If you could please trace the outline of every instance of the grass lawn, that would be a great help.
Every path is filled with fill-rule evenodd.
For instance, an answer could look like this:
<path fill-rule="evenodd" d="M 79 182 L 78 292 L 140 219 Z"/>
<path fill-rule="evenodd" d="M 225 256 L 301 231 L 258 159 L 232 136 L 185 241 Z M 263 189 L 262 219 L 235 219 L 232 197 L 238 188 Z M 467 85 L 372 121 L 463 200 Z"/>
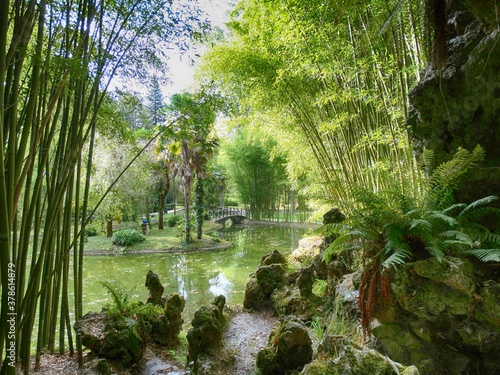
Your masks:
<path fill-rule="evenodd" d="M 167 227 L 163 230 L 151 229 L 150 234 L 145 236 L 145 240 L 128 248 L 113 245 L 111 239 L 104 236 L 96 236 L 88 237 L 88 242 L 85 243 L 85 253 L 90 254 L 113 254 L 117 255 L 123 253 L 174 251 L 177 250 L 195 250 L 205 248 L 216 248 L 224 246 L 230 246 L 229 242 L 216 239 L 208 234 L 204 234 L 201 240 L 196 239 L 196 231 L 192 229 L 191 236 L 193 239 L 189 245 L 184 244 L 184 235 L 182 227 Z M 204 225 L 204 231 L 213 230 L 221 225 L 213 223 L 207 221 Z"/>

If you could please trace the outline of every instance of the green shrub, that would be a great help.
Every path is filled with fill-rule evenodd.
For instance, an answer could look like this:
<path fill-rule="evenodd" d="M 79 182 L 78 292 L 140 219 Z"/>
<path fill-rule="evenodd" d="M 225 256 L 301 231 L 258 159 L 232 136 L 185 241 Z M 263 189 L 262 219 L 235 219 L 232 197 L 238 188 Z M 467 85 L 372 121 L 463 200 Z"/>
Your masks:
<path fill-rule="evenodd" d="M 168 227 L 174 227 L 179 225 L 183 220 L 182 221 L 182 216 L 178 215 L 175 215 L 168 217 L 167 222 Z"/>
<path fill-rule="evenodd" d="M 229 199 L 224 199 L 224 206 L 238 207 L 239 203 L 235 200 Z"/>
<path fill-rule="evenodd" d="M 113 235 L 112 239 L 112 243 L 118 246 L 130 247 L 135 244 L 145 240 L 145 237 L 134 229 L 128 229 L 126 230 L 118 231 Z"/>
<path fill-rule="evenodd" d="M 88 237 L 96 236 L 103 233 L 103 227 L 102 222 L 96 221 L 94 221 L 86 225 L 85 230 L 85 235 Z"/>

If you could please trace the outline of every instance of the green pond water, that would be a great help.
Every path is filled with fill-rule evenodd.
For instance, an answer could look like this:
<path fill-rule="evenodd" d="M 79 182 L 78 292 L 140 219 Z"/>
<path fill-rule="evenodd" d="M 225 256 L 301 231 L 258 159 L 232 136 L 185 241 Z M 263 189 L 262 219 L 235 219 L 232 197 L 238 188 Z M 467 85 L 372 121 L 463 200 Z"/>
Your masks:
<path fill-rule="evenodd" d="M 287 255 L 298 246 L 298 242 L 308 230 L 296 228 L 265 226 L 238 226 L 217 232 L 220 238 L 226 239 L 234 244 L 229 248 L 221 250 L 184 253 L 139 254 L 113 257 L 86 257 L 84 265 L 84 313 L 91 311 L 100 311 L 103 305 L 112 301 L 105 288 L 98 282 L 105 280 L 116 281 L 127 290 L 133 289 L 132 297 L 146 301 L 148 291 L 144 285 L 147 272 L 151 270 L 159 275 L 161 281 L 165 288 L 165 295 L 171 292 L 177 292 L 184 296 L 186 305 L 183 315 L 185 322 L 190 322 L 195 312 L 203 305 L 210 303 L 214 297 L 222 294 L 226 296 L 227 305 L 242 304 L 245 287 L 250 273 L 256 270 L 262 256 L 275 249 Z"/>

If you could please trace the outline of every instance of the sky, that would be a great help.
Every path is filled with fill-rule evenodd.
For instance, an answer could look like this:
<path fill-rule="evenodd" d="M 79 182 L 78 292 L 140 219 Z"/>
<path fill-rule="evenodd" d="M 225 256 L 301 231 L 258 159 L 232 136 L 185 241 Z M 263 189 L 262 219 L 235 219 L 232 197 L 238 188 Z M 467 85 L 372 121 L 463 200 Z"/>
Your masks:
<path fill-rule="evenodd" d="M 169 67 L 168 78 L 173 82 L 169 85 L 162 86 L 162 91 L 165 98 L 168 98 L 175 93 L 179 93 L 188 88 L 193 81 L 194 68 L 190 65 L 190 57 L 184 56 L 177 52 L 172 54 L 168 64 Z M 230 0 L 197 0 L 203 10 L 208 14 L 208 18 L 212 23 L 213 26 L 218 26 L 223 28 L 225 23 L 229 20 L 228 13 L 232 6 Z M 202 54 L 203 52 L 201 47 L 198 47 L 197 53 Z"/>
<path fill-rule="evenodd" d="M 169 58 L 167 62 L 168 71 L 158 73 L 160 80 L 166 78 L 169 82 L 165 84 L 160 83 L 163 96 L 164 102 L 169 102 L 170 98 L 173 94 L 180 93 L 188 89 L 193 82 L 194 69 L 191 57 L 186 54 L 182 54 L 179 50 L 174 49 L 170 49 L 164 52 Z M 211 22 L 212 26 L 217 26 L 225 29 L 225 23 L 229 21 L 229 11 L 233 8 L 234 0 L 183 0 L 186 1 L 195 1 L 207 15 L 207 19 Z M 111 82 L 110 87 L 111 91 L 118 89 L 128 92 L 133 91 L 142 95 L 143 99 L 146 99 L 148 93 L 149 87 L 137 80 L 129 78 L 125 78 L 116 76 Z M 192 46 L 189 55 L 194 56 L 195 53 L 201 55 L 203 54 L 204 46 Z M 164 78 L 161 74 L 165 74 Z"/>

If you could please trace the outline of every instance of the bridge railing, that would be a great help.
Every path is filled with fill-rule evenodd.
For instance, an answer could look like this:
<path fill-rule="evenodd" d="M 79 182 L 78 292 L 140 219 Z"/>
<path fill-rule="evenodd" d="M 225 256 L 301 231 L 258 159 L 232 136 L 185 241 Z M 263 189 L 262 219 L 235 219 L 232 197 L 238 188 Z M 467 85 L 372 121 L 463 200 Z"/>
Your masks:
<path fill-rule="evenodd" d="M 211 207 L 206 213 L 210 219 L 220 219 L 225 217 L 236 216 L 242 216 L 246 217 L 247 215 L 247 211 L 243 209 L 241 209 L 234 207 Z"/>

